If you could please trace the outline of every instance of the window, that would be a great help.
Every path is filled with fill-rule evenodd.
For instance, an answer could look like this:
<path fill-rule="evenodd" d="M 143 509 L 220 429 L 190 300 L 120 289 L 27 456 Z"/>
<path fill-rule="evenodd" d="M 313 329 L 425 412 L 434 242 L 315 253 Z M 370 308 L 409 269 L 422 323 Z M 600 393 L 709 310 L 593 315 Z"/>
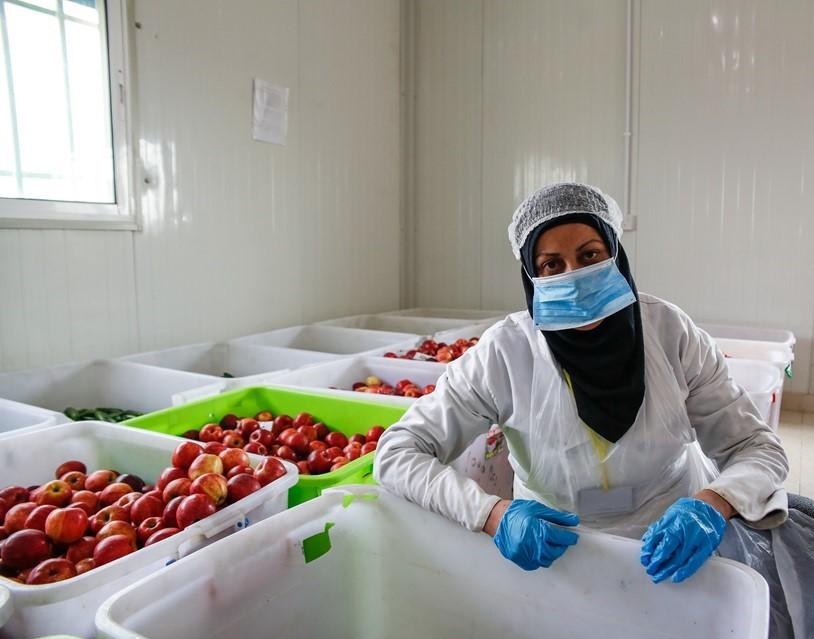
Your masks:
<path fill-rule="evenodd" d="M 122 5 L 124 0 L 0 0 L 0 227 L 31 228 L 137 228 L 128 195 L 128 167 Z"/>

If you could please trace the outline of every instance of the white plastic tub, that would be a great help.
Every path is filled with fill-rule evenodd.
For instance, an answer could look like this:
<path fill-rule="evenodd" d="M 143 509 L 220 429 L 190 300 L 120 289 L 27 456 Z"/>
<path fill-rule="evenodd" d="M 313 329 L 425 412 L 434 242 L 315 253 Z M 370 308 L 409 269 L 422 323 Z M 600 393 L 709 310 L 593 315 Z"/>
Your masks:
<path fill-rule="evenodd" d="M 112 407 L 146 413 L 172 406 L 172 394 L 213 383 L 213 377 L 180 371 L 174 371 L 114 360 L 100 360 L 87 363 L 0 374 L 0 397 L 60 412 L 69 407 L 81 408 Z"/>
<path fill-rule="evenodd" d="M 433 339 L 437 342 L 453 343 L 458 339 L 470 339 L 474 337 L 481 337 L 484 332 L 499 320 L 494 321 L 480 322 L 476 324 L 472 324 L 462 327 L 440 331 L 433 335 Z"/>
<path fill-rule="evenodd" d="M 60 413 L 0 398 L 0 436 L 22 429 L 31 429 L 52 426 L 70 421 L 67 417 Z"/>
<path fill-rule="evenodd" d="M 87 637 L 94 636 L 93 614 L 107 597 L 144 576 L 161 570 L 167 563 L 246 526 L 286 509 L 288 489 L 297 482 L 297 467 L 286 463 L 288 474 L 240 501 L 189 527 L 171 538 L 66 581 L 40 586 L 26 586 L 0 577 L 0 582 L 11 594 L 12 611 L 9 620 L 0 630 L 0 637 L 18 638 L 67 633 Z M 74 422 L 0 439 L 0 450 L 4 463 L 0 469 L 0 486 L 41 484 L 53 478 L 53 469 L 66 460 L 76 459 L 84 462 L 89 470 L 108 468 L 136 474 L 152 484 L 164 468 L 171 465 L 171 454 L 180 441 L 176 438 L 144 430 L 97 422 Z M 252 456 L 254 463 L 261 458 Z"/>
<path fill-rule="evenodd" d="M 307 325 L 287 328 L 230 340 L 230 344 L 261 346 L 267 346 L 338 355 L 366 354 L 371 351 L 387 348 L 409 348 L 419 340 L 418 334 L 363 330 L 332 326 Z"/>
<path fill-rule="evenodd" d="M 662 639 L 765 638 L 768 630 L 768 588 L 761 576 L 748 567 L 723 559 L 711 558 L 688 583 L 654 585 L 639 563 L 640 542 L 584 530 L 578 543 L 549 569 L 526 572 L 503 558 L 487 535 L 472 533 L 438 515 L 371 487 L 347 486 L 325 491 L 321 496 L 192 555 L 113 596 L 99 609 L 96 620 L 100 638 L 153 639 L 264 637 L 295 638 L 469 639 L 565 637 L 576 639 L 632 639 L 657 636 Z M 319 557 L 318 545 L 329 523 L 330 549 Z M 312 561 L 305 563 L 304 545 Z"/>
<path fill-rule="evenodd" d="M 778 425 L 779 411 L 774 409 L 778 403 L 783 384 L 782 375 L 777 367 L 765 362 L 730 358 L 726 360 L 730 375 L 734 381 L 746 391 L 758 409 L 765 422 L 776 430 Z"/>
<path fill-rule="evenodd" d="M 442 318 L 468 320 L 474 322 L 489 319 L 497 320 L 504 317 L 514 311 L 496 310 L 462 309 L 436 308 L 423 307 L 415 307 L 407 309 L 397 310 L 379 314 L 385 316 L 419 317 L 428 318 Z"/>
<path fill-rule="evenodd" d="M 355 357 L 316 365 L 294 371 L 283 373 L 275 378 L 274 384 L 320 390 L 327 393 L 356 398 L 373 399 L 409 405 L 413 400 L 409 398 L 356 392 L 352 390 L 352 385 L 357 382 L 364 382 L 368 376 L 377 376 L 384 382 L 394 386 L 400 380 L 409 379 L 422 388 L 429 384 L 435 384 L 445 370 L 444 364 L 374 357 Z"/>
<path fill-rule="evenodd" d="M 471 320 L 460 319 L 430 318 L 407 316 L 361 315 L 328 320 L 318 323 L 319 326 L 336 326 L 367 330 L 398 332 L 422 335 L 431 335 L 441 330 L 447 330 L 470 324 Z"/>
<path fill-rule="evenodd" d="M 186 371 L 220 378 L 227 372 L 234 378 L 239 378 L 274 372 L 300 368 L 307 365 L 336 359 L 336 355 L 323 353 L 270 347 L 261 347 L 238 344 L 218 343 L 210 342 L 132 355 L 121 359 L 124 361 L 170 369 Z"/>
<path fill-rule="evenodd" d="M 786 330 L 714 324 L 705 323 L 697 325 L 715 339 L 729 339 L 771 343 L 775 348 L 784 348 L 791 351 L 796 343 L 796 336 L 790 331 Z"/>

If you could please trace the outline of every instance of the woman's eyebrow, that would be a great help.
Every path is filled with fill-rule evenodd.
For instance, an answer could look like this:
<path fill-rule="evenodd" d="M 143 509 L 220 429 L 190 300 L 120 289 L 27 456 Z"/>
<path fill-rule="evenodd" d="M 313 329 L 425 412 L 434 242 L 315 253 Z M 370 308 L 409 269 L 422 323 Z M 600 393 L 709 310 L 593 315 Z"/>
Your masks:
<path fill-rule="evenodd" d="M 541 256 L 550 256 L 555 257 L 561 255 L 557 252 L 538 251 L 535 255 L 535 259 L 539 258 Z"/>
<path fill-rule="evenodd" d="M 601 240 L 599 239 L 591 239 L 580 246 L 577 250 L 581 250 L 593 242 L 601 242 Z"/>

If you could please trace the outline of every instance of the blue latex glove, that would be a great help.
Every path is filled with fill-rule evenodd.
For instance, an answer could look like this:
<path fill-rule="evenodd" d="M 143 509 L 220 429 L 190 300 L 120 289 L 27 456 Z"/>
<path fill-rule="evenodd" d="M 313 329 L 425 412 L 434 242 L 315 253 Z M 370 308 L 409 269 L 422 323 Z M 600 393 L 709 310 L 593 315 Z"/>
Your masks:
<path fill-rule="evenodd" d="M 568 547 L 577 543 L 578 535 L 574 532 L 551 525 L 574 526 L 579 523 L 579 517 L 575 514 L 558 511 L 532 500 L 514 500 L 501 518 L 494 541 L 503 556 L 512 561 L 525 570 L 530 571 L 541 567 L 548 567 L 557 559 L 564 554 Z"/>
<path fill-rule="evenodd" d="M 682 498 L 669 507 L 661 518 L 650 526 L 642 538 L 641 563 L 656 584 L 672 576 L 673 583 L 679 583 L 694 574 L 719 545 L 728 522 L 714 507 L 701 500 L 690 498 Z"/>

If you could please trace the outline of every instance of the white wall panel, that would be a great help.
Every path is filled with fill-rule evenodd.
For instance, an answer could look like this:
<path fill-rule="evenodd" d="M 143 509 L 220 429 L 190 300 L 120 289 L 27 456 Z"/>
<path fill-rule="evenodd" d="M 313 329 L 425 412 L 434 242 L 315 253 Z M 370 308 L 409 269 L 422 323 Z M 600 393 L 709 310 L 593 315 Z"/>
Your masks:
<path fill-rule="evenodd" d="M 790 389 L 804 393 L 808 388 L 814 306 L 814 260 L 809 247 L 814 239 L 811 170 L 814 165 L 814 129 L 810 122 L 814 107 L 814 4 L 803 0 L 769 4 L 757 0 L 672 2 L 668 0 L 649 0 L 642 4 L 639 146 L 638 157 L 638 279 L 641 286 L 680 305 L 696 319 L 792 329 L 798 337 L 796 376 Z"/>
<path fill-rule="evenodd" d="M 136 0 L 133 84 L 135 137 L 139 171 L 136 194 L 143 221 L 142 232 L 0 231 L 0 369 L 12 369 L 229 337 L 333 316 L 396 308 L 399 300 L 399 0 L 239 0 Z M 251 140 L 252 78 L 258 77 L 290 88 L 288 143 L 284 147 Z"/>

